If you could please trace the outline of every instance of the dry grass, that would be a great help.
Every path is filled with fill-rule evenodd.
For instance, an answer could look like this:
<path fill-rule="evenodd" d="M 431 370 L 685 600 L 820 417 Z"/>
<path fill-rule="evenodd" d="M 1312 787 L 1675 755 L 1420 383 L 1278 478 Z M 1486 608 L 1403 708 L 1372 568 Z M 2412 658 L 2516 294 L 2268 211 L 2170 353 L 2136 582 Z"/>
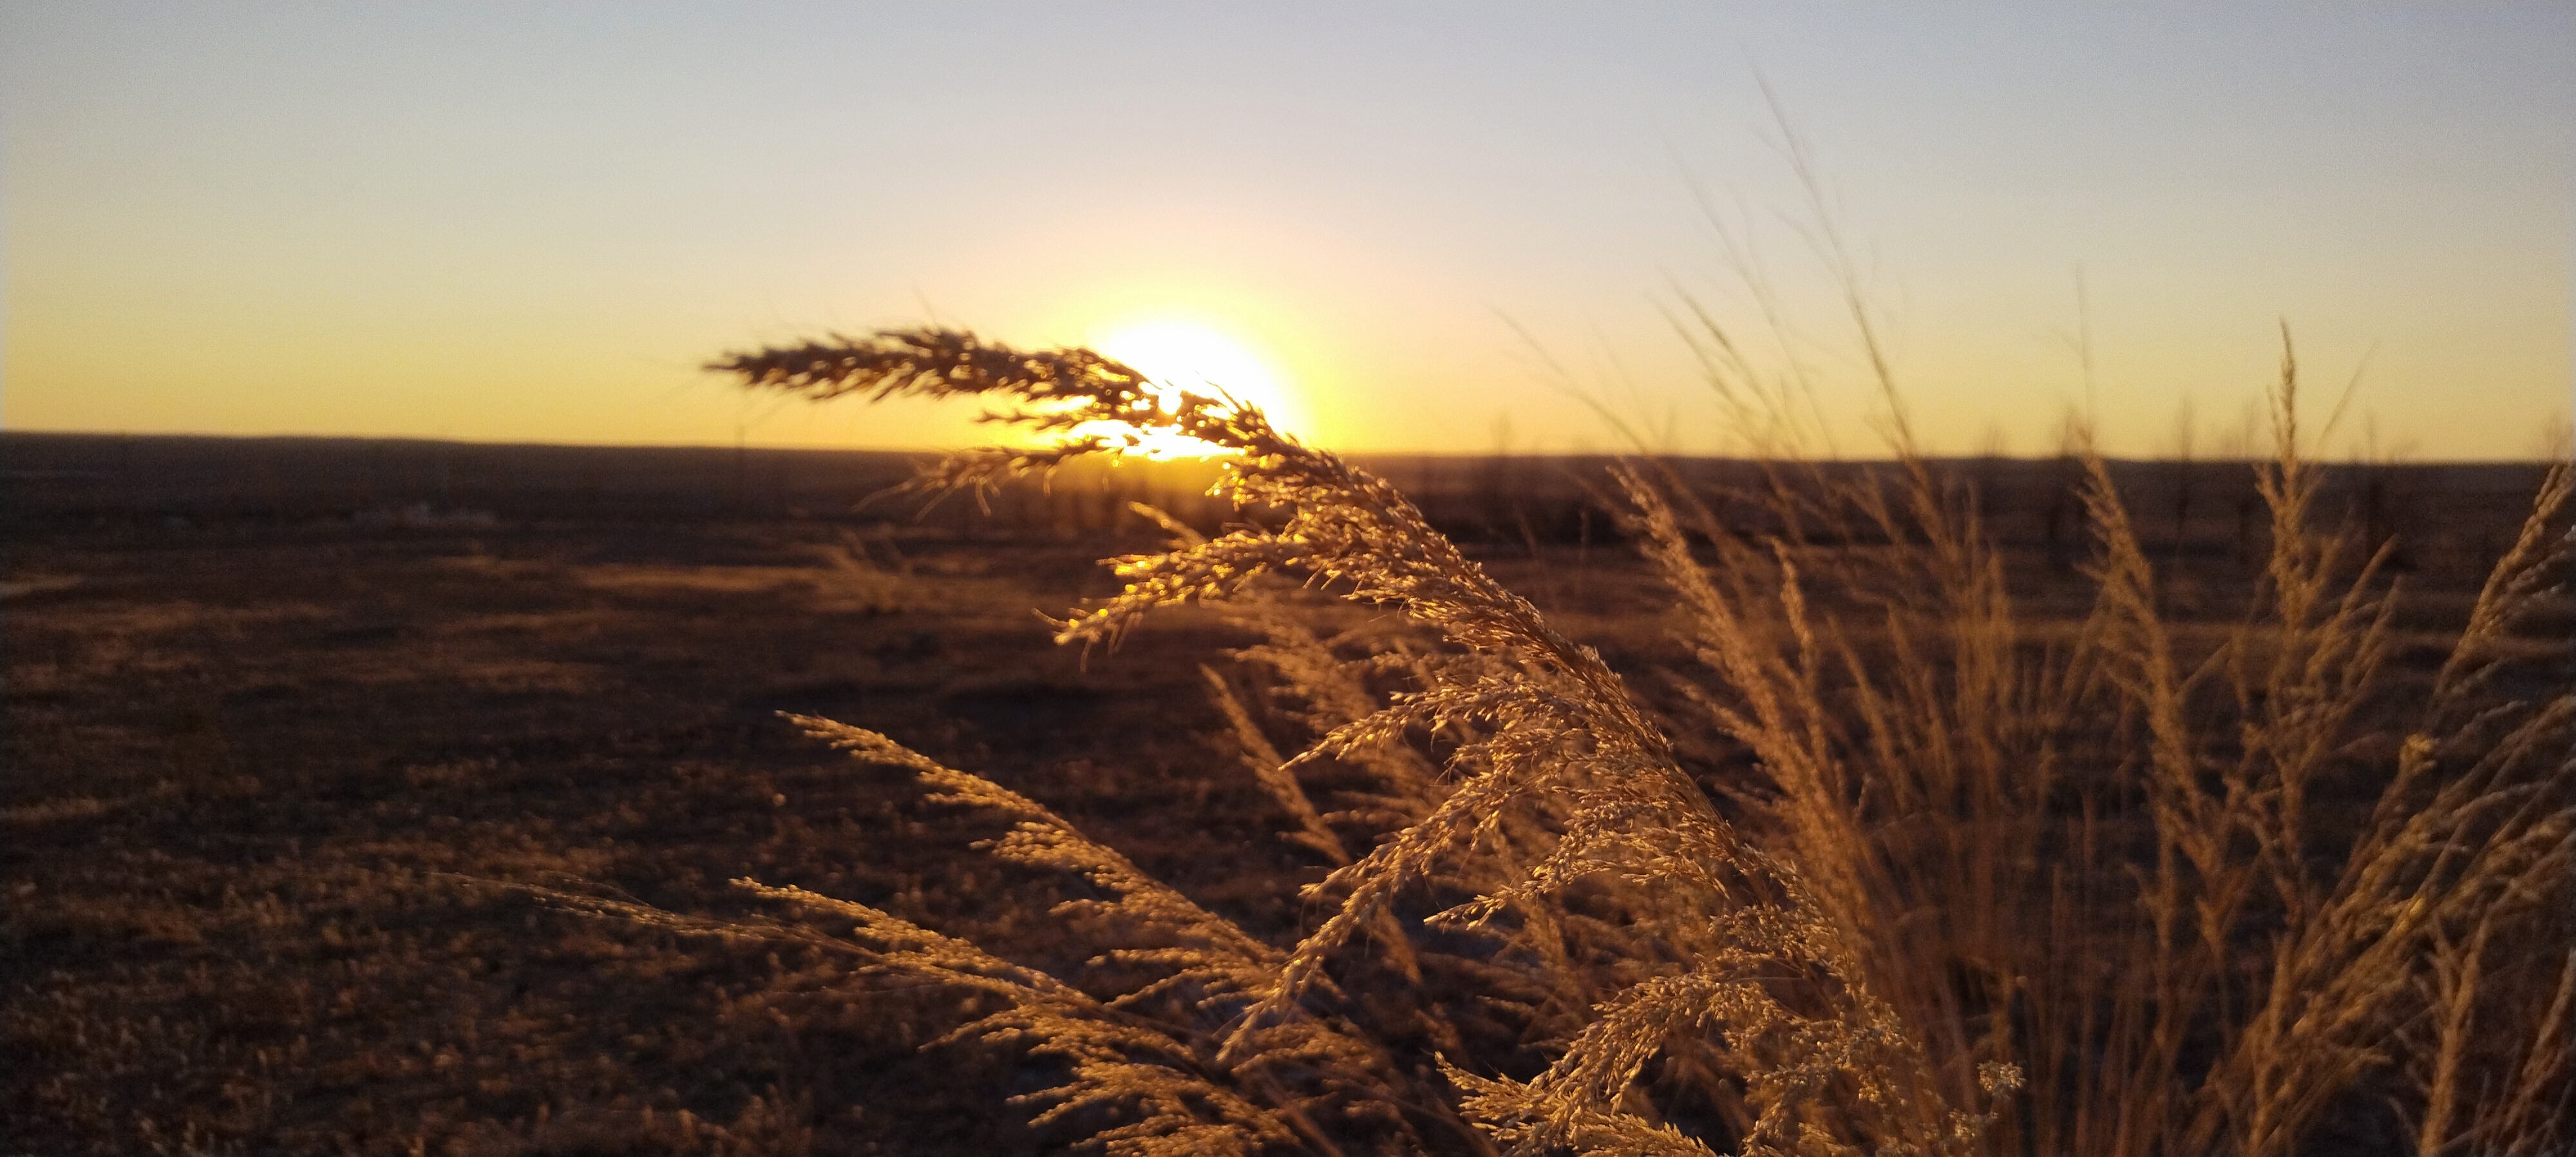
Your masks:
<path fill-rule="evenodd" d="M 853 729 L 831 732 L 870 761 L 911 763 L 949 796 L 1020 817 L 994 855 L 1081 875 L 1107 897 L 1058 908 L 1106 937 L 1090 965 L 1123 974 L 1096 1010 L 1029 974 L 980 1040 L 1016 1040 L 1074 1062 L 1045 1119 L 1069 1123 L 1068 1106 L 1115 1106 L 1089 1140 L 1114 1152 L 1448 1150 L 1699 1152 L 2291 1153 L 2318 1145 L 2330 1109 L 2383 1098 L 2400 1126 L 2379 1148 L 2550 1153 L 2569 1140 L 2570 860 L 2576 853 L 2576 708 L 2559 651 L 2504 647 L 2516 622 L 2557 600 L 2570 472 L 2556 468 L 2428 689 L 2387 678 L 2395 603 L 2377 557 L 2316 528 L 2317 475 L 2301 456 L 2295 366 L 2286 357 L 2260 495 L 2271 516 L 2269 561 L 2244 619 L 2209 642 L 2167 625 L 2150 561 L 2102 462 L 2090 459 L 2083 499 L 2096 540 L 2096 607 L 2072 636 L 2028 629 L 1972 503 L 1912 450 L 1900 409 L 1892 469 L 1831 473 L 1773 458 L 1751 527 L 1652 467 L 1619 472 L 1634 536 L 1672 589 L 1705 672 L 1683 689 L 1692 712 L 1739 753 L 1717 780 L 1696 777 L 1617 675 L 1431 529 L 1395 489 L 1221 399 L 1159 395 L 1125 367 L 1082 350 L 1027 354 L 938 330 L 739 355 L 718 366 L 805 397 L 992 394 L 1017 405 L 996 417 L 1065 436 L 1047 447 L 952 457 L 924 485 L 972 488 L 1112 449 L 1096 428 L 1176 430 L 1234 453 L 1215 490 L 1245 513 L 1225 534 L 1115 561 L 1125 590 L 1059 623 L 1059 643 L 1110 644 L 1154 607 L 1231 599 L 1270 642 L 1246 652 L 1316 742 L 1285 761 L 1228 679 L 1207 673 L 1253 776 L 1292 824 L 1285 837 L 1338 865 L 1308 896 L 1326 915 L 1284 954 L 1243 935 L 1032 804 Z M 886 972 L 960 985 L 999 966 L 981 951 L 864 908 L 796 897 L 853 921 Z M 1272 572 L 1405 616 L 1422 631 L 1354 657 L 1299 625 L 1260 584 Z M 1456 1012 L 1461 984 L 1520 1023 L 1516 1037 L 1474 1032 Z M 1320 780 L 1357 808 L 1318 809 L 1306 794 Z M 1447 1088 L 1402 1064 L 1429 1053 Z"/>
<path fill-rule="evenodd" d="M 1767 500 L 1776 534 L 1757 544 L 1697 507 L 1718 562 L 1701 564 L 1653 495 L 1643 496 L 1655 560 L 1685 598 L 1709 673 L 1699 698 L 1721 729 L 1748 749 L 1761 788 L 1747 794 L 1869 963 L 1869 973 L 1958 1084 L 1979 1059 L 2009 1055 L 2031 1072 L 2031 1089 L 1995 1132 L 1999 1150 L 2045 1153 L 2289 1153 L 2316 1146 L 2330 1107 L 2366 1121 L 2389 1105 L 2404 1140 L 2338 1131 L 2333 1143 L 2437 1152 L 2555 1152 L 2569 1141 L 2565 963 L 2572 955 L 2568 859 L 2576 840 L 2576 710 L 2563 646 L 2538 653 L 2504 646 L 2514 624 L 2563 600 L 2569 469 L 2554 469 L 2428 688 L 2390 678 L 2394 586 L 2351 534 L 2316 531 L 2317 471 L 2301 457 L 2295 364 L 2285 357 L 2275 411 L 2276 447 L 2256 486 L 2271 515 L 2269 560 L 2242 619 L 2210 638 L 2167 624 L 2153 567 L 2102 462 L 2090 460 L 2084 502 L 2097 543 L 2095 610 L 2073 638 L 2037 638 L 2014 609 L 1972 505 L 1903 444 L 1891 476 L 1846 483 L 1784 465 Z M 1856 555 L 1830 547 L 1855 525 L 1904 549 Z M 2511 954 L 2485 929 L 2515 928 Z M 1817 613 L 1814 591 L 1842 609 Z"/>

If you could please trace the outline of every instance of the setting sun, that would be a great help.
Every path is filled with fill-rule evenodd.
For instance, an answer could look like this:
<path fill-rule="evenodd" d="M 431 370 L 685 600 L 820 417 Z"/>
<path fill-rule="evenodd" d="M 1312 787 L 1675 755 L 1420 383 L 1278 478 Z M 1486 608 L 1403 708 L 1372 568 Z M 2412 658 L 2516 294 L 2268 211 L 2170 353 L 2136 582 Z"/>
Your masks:
<path fill-rule="evenodd" d="M 1277 429 L 1294 435 L 1302 432 L 1305 418 L 1294 393 L 1266 361 L 1233 337 L 1195 321 L 1160 319 L 1114 327 L 1091 341 L 1093 349 L 1124 362 L 1171 390 L 1223 395 L 1261 411 Z M 1191 438 L 1165 436 L 1148 440 L 1139 450 L 1158 458 L 1207 454 L 1212 448 Z"/>

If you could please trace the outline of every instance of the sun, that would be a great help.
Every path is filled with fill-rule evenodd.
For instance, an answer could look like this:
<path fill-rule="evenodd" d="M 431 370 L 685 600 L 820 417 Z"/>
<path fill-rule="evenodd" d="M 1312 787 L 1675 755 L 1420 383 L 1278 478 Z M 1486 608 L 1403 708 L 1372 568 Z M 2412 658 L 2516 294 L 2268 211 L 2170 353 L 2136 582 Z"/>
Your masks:
<path fill-rule="evenodd" d="M 1091 347 L 1144 373 L 1153 382 L 1169 390 L 1226 396 L 1260 410 L 1276 429 L 1294 434 L 1304 419 L 1294 394 L 1265 360 L 1237 340 L 1211 326 L 1181 319 L 1158 319 L 1115 327 L 1090 340 Z M 1173 434 L 1150 435 L 1134 452 L 1160 457 L 1203 456 L 1222 452 L 1207 443 Z"/>

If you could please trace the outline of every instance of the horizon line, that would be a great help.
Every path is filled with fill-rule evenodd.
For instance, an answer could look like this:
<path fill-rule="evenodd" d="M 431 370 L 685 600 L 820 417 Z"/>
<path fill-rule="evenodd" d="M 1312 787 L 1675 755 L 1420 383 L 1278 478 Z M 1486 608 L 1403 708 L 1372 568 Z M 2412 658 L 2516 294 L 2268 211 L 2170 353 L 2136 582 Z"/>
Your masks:
<path fill-rule="evenodd" d="M 904 456 L 942 456 L 971 448 L 844 446 L 743 442 L 572 442 L 484 439 L 415 435 L 277 433 L 262 434 L 0 428 L 0 440 L 18 437 L 52 438 L 335 443 L 389 443 L 529 449 L 590 450 L 680 450 Z M 1502 452 L 1438 450 L 1376 449 L 1330 451 L 1348 459 L 1447 459 L 1484 462 L 1498 459 L 1583 460 L 1659 459 L 1726 462 L 1782 462 L 1880 464 L 1904 461 L 1898 456 L 1759 457 L 1740 454 L 1672 451 L 1626 452 L 1591 450 Z M 2544 457 L 2409 459 L 2369 462 L 2356 457 L 2310 454 L 2301 461 L 2323 466 L 2366 465 L 2385 467 L 2545 467 L 2563 460 Z M 2068 454 L 1997 454 L 1971 453 L 1924 453 L 1919 460 L 1934 462 L 2056 462 L 2077 456 Z M 2275 460 L 2270 456 L 2197 456 L 2186 458 L 2103 455 L 2104 462 L 2150 464 L 2256 464 Z M 1143 460 L 1158 462 L 1209 462 L 1223 460 L 1223 455 Z"/>

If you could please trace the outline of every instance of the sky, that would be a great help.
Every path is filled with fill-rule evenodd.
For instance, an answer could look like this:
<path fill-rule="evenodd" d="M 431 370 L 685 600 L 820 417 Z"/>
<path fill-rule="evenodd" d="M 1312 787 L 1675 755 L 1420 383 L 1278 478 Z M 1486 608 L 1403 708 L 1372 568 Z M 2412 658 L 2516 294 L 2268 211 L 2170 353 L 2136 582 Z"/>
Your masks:
<path fill-rule="evenodd" d="M 699 368 L 720 353 L 836 331 L 941 323 L 1020 345 L 1086 344 L 1181 328 L 1240 348 L 1298 434 L 1345 451 L 1737 451 L 1751 434 L 1710 390 L 1672 319 L 1705 309 L 1771 381 L 1798 380 L 1831 452 L 1871 453 L 1887 424 L 1846 300 L 1872 319 L 1914 430 L 1932 452 L 2053 453 L 2069 414 L 2088 415 L 2113 454 L 2226 454 L 2261 445 L 2255 414 L 2290 332 L 2312 398 L 2353 398 L 2318 452 L 2420 461 L 2535 457 L 2571 405 L 2571 265 L 2576 265 L 2576 4 L 1246 4 L 82 3 L 0 5 L 0 429 L 432 437 L 486 441 L 934 448 L 990 440 L 959 404 L 814 405 L 746 394 Z"/>

